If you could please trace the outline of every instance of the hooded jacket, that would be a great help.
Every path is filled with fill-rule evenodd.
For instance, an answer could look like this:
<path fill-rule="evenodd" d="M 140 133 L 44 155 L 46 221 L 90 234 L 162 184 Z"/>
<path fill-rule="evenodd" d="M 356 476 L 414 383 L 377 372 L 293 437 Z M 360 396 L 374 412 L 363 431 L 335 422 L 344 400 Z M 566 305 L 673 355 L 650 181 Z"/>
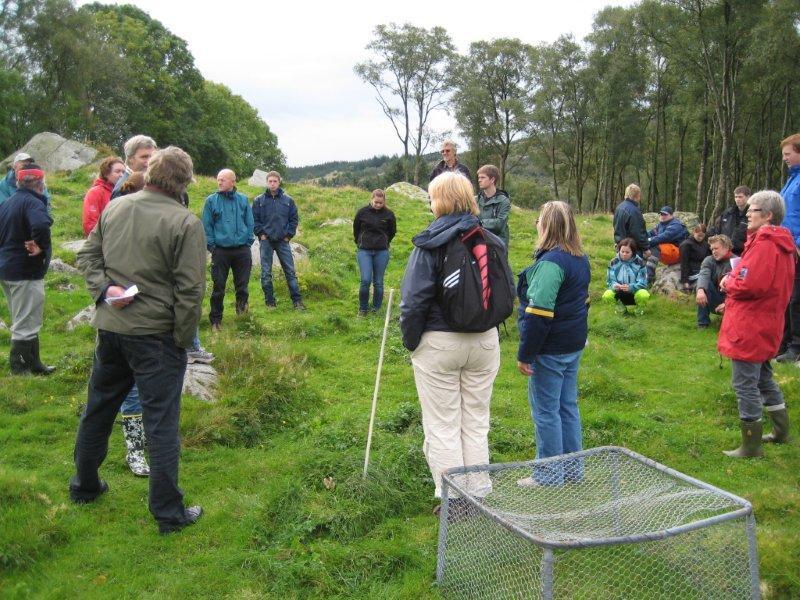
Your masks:
<path fill-rule="evenodd" d="M 82 217 L 83 231 L 85 238 L 91 231 L 95 226 L 101 214 L 110 201 L 113 188 L 111 183 L 102 178 L 98 177 L 93 183 L 91 188 L 86 192 L 83 203 Z"/>
<path fill-rule="evenodd" d="M 789 169 L 789 177 L 781 191 L 781 195 L 786 205 L 786 215 L 782 224 L 790 230 L 796 246 L 800 248 L 800 165 L 795 165 Z"/>
<path fill-rule="evenodd" d="M 482 190 L 478 195 L 477 200 L 478 207 L 480 212 L 478 216 L 483 227 L 498 236 L 504 243 L 507 250 L 509 245 L 509 232 L 508 221 L 511 208 L 511 203 L 508 194 L 503 190 L 497 189 L 494 195 L 488 199 Z"/>
<path fill-rule="evenodd" d="M 780 226 L 765 225 L 749 235 L 740 263 L 729 273 L 726 285 L 725 311 L 718 341 L 718 349 L 721 354 L 732 359 L 750 362 L 764 362 L 775 356 L 779 348 L 783 333 L 785 311 L 791 294 L 795 267 L 796 246 L 788 229 Z"/>
<path fill-rule="evenodd" d="M 293 200 L 282 188 L 278 188 L 274 197 L 269 190 L 255 198 L 252 208 L 254 223 L 254 233 L 257 238 L 265 234 L 270 242 L 282 241 L 287 237 L 291 239 L 295 236 L 299 220 L 297 208 Z"/>
<path fill-rule="evenodd" d="M 437 297 L 437 282 L 439 274 L 439 248 L 445 245 L 456 236 L 480 224 L 476 216 L 468 213 L 454 213 L 439 217 L 424 230 L 412 239 L 414 247 L 409 257 L 401 287 L 400 324 L 404 346 L 412 352 L 419 344 L 422 334 L 426 331 L 452 331 L 444 319 Z"/>
<path fill-rule="evenodd" d="M 687 238 L 689 237 L 689 232 L 683 223 L 675 217 L 666 222 L 659 222 L 653 229 L 648 232 L 649 238 L 649 246 L 652 247 L 665 243 L 678 245 Z"/>
<path fill-rule="evenodd" d="M 213 193 L 206 198 L 202 218 L 206 238 L 207 248 L 210 250 L 217 246 L 224 248 L 233 248 L 252 245 L 254 238 L 254 223 L 253 212 L 246 196 L 238 192 L 235 188 L 230 191 Z"/>
<path fill-rule="evenodd" d="M 637 244 L 639 253 L 646 251 L 649 247 L 646 225 L 639 204 L 630 199 L 626 198 L 616 208 L 613 221 L 614 231 L 614 238 L 616 243 L 627 237 L 632 238 Z"/>
<path fill-rule="evenodd" d="M 616 257 L 612 259 L 608 267 L 606 285 L 607 289 L 613 289 L 614 284 L 630 285 L 629 293 L 634 293 L 647 287 L 647 274 L 645 260 L 636 255 L 627 261 L 622 259 L 618 252 Z"/>
<path fill-rule="evenodd" d="M 7 201 L 0 204 L 0 280 L 10 281 L 33 280 L 43 279 L 48 268 L 51 254 L 51 227 L 53 220 L 47 213 L 45 196 L 26 189 L 17 190 Z M 43 251 L 36 256 L 29 256 L 24 243 L 32 239 Z"/>

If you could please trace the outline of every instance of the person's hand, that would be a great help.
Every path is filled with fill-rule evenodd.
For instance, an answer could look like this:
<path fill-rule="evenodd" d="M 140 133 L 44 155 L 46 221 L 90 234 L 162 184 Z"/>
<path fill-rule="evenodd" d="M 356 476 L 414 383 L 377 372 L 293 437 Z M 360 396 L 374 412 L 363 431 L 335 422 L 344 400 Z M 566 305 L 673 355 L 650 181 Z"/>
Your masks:
<path fill-rule="evenodd" d="M 629 292 L 630 291 L 630 287 L 629 284 L 621 284 L 620 286 L 620 290 L 625 292 Z"/>
<path fill-rule="evenodd" d="M 696 303 L 700 306 L 705 307 L 708 303 L 707 295 L 703 289 L 698 289 L 696 293 Z"/>
<path fill-rule="evenodd" d="M 290 241 L 290 237 L 289 236 L 285 236 L 284 239 L 284 241 L 288 242 Z"/>
<path fill-rule="evenodd" d="M 724 314 L 725 306 L 724 302 L 722 303 L 721 303 L 715 308 L 714 312 L 721 315 Z"/>
<path fill-rule="evenodd" d="M 36 242 L 32 240 L 29 240 L 24 242 L 25 249 L 30 257 L 37 256 L 43 252 Z"/>
<path fill-rule="evenodd" d="M 730 275 L 725 275 L 721 280 L 719 286 L 719 287 L 722 292 L 726 292 L 727 290 L 727 286 L 729 281 Z"/>
<path fill-rule="evenodd" d="M 120 286 L 113 285 L 108 287 L 105 295 L 107 298 L 113 298 L 123 296 L 125 292 L 125 288 Z M 133 301 L 133 297 L 129 297 L 118 301 L 111 304 L 112 307 L 118 310 L 120 310 L 128 305 Z"/>
<path fill-rule="evenodd" d="M 267 237 L 265 234 L 261 234 L 259 237 L 260 240 L 262 241 L 266 241 Z"/>
<path fill-rule="evenodd" d="M 615 283 L 614 285 L 613 283 L 612 289 L 615 291 L 620 291 L 622 286 L 620 285 L 622 284 Z"/>
<path fill-rule="evenodd" d="M 652 253 L 649 249 L 644 252 L 644 256 L 645 258 L 649 258 L 651 255 Z"/>
<path fill-rule="evenodd" d="M 530 377 L 533 373 L 533 369 L 531 364 L 527 363 L 519 362 L 518 360 L 517 366 L 518 370 L 522 375 Z"/>

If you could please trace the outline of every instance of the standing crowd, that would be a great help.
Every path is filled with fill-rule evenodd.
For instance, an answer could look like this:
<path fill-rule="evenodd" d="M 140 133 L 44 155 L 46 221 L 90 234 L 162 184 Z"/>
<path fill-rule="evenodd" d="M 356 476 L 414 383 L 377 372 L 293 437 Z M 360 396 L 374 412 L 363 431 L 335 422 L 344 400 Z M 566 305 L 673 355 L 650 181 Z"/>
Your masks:
<path fill-rule="evenodd" d="M 229 273 L 234 281 L 236 314 L 248 313 L 253 243 L 259 242 L 263 299 L 268 310 L 277 307 L 272 268 L 274 255 L 279 261 L 294 310 L 305 310 L 291 247 L 299 225 L 298 206 L 283 189 L 279 172 L 268 172 L 266 190 L 251 201 L 236 188 L 236 173 L 223 168 L 217 176 L 217 191 L 206 198 L 201 220 L 188 210 L 187 186 L 194 180 L 192 158 L 176 146 L 159 149 L 150 137 L 136 135 L 124 144 L 124 158 L 107 157 L 84 200 L 82 223 L 86 240 L 76 259 L 97 308 L 92 322 L 97 336 L 86 406 L 79 423 L 69 492 L 74 503 L 92 502 L 109 489 L 99 475 L 115 419 L 121 412 L 128 465 L 135 474 L 149 477 L 149 508 L 162 534 L 177 531 L 198 520 L 202 507 L 186 507 L 178 484 L 180 399 L 187 362 L 213 362 L 214 356 L 201 347 L 198 327 L 205 288 L 206 256 L 210 253 L 213 285 L 208 316 L 213 332 L 223 327 L 223 302 Z M 582 450 L 577 374 L 588 333 L 590 267 L 570 205 L 559 200 L 545 203 L 539 213 L 533 262 L 514 279 L 508 262 L 510 198 L 499 186 L 501 172 L 491 164 L 477 170 L 477 195 L 468 168 L 458 161 L 456 144 L 448 140 L 441 145 L 442 160 L 433 169 L 428 190 L 434 221 L 415 237 L 402 282 L 400 316 L 403 343 L 409 351 L 422 412 L 424 451 L 439 498 L 442 473 L 450 468 L 489 462 L 490 400 L 500 361 L 499 327 L 518 301 L 518 371 L 525 376 L 539 459 Z M 644 310 L 658 263 L 680 264 L 682 290 L 695 293 L 698 328 L 708 328 L 712 314 L 723 315 L 717 348 L 732 361 L 732 380 L 740 411 L 742 446 L 725 454 L 736 457 L 762 456 L 761 413 L 765 409 L 774 426 L 763 442 L 787 442 L 789 423 L 783 396 L 772 376 L 771 360 L 796 361 L 800 356 L 800 137 L 798 133 L 780 143 L 790 176 L 781 193 L 736 187 L 733 205 L 709 229 L 700 223 L 690 233 L 668 205 L 660 208 L 658 224 L 648 232 L 640 208 L 641 188 L 631 183 L 613 218 L 617 253 L 608 268 L 603 301 Z M 26 153 L 19 153 L 0 189 L 0 280 L 11 313 L 11 373 L 52 373 L 40 360 L 39 341 L 44 305 L 44 278 L 52 253 L 50 203 L 43 170 Z M 382 309 L 384 278 L 398 224 L 379 188 L 352 221 L 360 279 L 357 316 L 362 317 Z M 559 485 L 582 479 L 581 462 L 538 465 L 517 484 L 522 487 Z M 487 475 L 472 477 L 469 491 L 480 498 L 492 492 Z"/>

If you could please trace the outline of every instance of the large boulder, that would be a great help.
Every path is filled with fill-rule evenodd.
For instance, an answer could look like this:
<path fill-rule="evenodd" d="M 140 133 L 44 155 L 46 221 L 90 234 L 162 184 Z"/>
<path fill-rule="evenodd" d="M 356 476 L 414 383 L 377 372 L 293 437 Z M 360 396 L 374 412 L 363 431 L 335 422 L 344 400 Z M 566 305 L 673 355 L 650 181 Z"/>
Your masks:
<path fill-rule="evenodd" d="M 413 184 L 406 182 L 398 182 L 391 185 L 387 189 L 387 191 L 392 191 L 403 195 L 412 199 L 428 202 L 429 200 L 428 192 L 422 188 Z"/>
<path fill-rule="evenodd" d="M 28 153 L 46 172 L 65 171 L 72 171 L 91 163 L 97 155 L 97 150 L 74 140 L 69 140 L 54 133 L 44 132 L 35 135 L 22 147 L 10 155 L 0 163 L 0 170 L 6 170 L 12 164 L 14 156 L 20 152 Z"/>
<path fill-rule="evenodd" d="M 700 223 L 700 220 L 697 214 L 690 212 L 680 211 L 676 211 L 673 216 L 680 220 L 687 228 L 691 232 L 694 227 Z M 659 213 L 651 212 L 643 214 L 648 231 L 655 227 L 658 222 Z"/>
<path fill-rule="evenodd" d="M 216 389 L 218 381 L 217 371 L 211 365 L 196 363 L 192 363 L 187 365 L 183 383 L 182 393 L 191 395 L 205 402 L 214 402 L 216 399 Z"/>
<path fill-rule="evenodd" d="M 298 243 L 292 241 L 290 243 L 292 254 L 295 264 L 302 261 L 307 261 L 309 256 L 309 252 L 307 248 Z M 260 266 L 260 240 L 256 240 L 251 247 L 251 253 L 253 264 Z M 277 253 L 273 252 L 273 269 L 280 268 L 280 262 L 278 258 Z"/>
<path fill-rule="evenodd" d="M 652 293 L 658 293 L 673 296 L 681 293 L 680 274 L 680 264 L 674 264 L 657 268 L 655 278 L 651 290 Z"/>
<path fill-rule="evenodd" d="M 255 169 L 252 175 L 248 180 L 248 184 L 254 187 L 262 188 L 266 188 L 267 184 L 267 172 L 259 169 Z"/>

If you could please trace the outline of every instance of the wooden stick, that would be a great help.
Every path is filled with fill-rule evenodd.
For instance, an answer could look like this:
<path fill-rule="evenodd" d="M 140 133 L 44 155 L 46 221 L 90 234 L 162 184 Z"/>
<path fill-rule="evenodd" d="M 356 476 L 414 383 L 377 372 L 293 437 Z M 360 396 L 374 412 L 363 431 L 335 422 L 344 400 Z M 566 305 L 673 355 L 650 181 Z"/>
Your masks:
<path fill-rule="evenodd" d="M 366 449 L 363 474 L 363 478 L 367 477 L 372 437 L 378 397 L 383 362 L 388 328 L 393 300 L 394 290 L 392 287 L 389 291 L 389 295 L 384 324 L 382 340 L 381 344 L 374 391 L 372 402 Z"/>

